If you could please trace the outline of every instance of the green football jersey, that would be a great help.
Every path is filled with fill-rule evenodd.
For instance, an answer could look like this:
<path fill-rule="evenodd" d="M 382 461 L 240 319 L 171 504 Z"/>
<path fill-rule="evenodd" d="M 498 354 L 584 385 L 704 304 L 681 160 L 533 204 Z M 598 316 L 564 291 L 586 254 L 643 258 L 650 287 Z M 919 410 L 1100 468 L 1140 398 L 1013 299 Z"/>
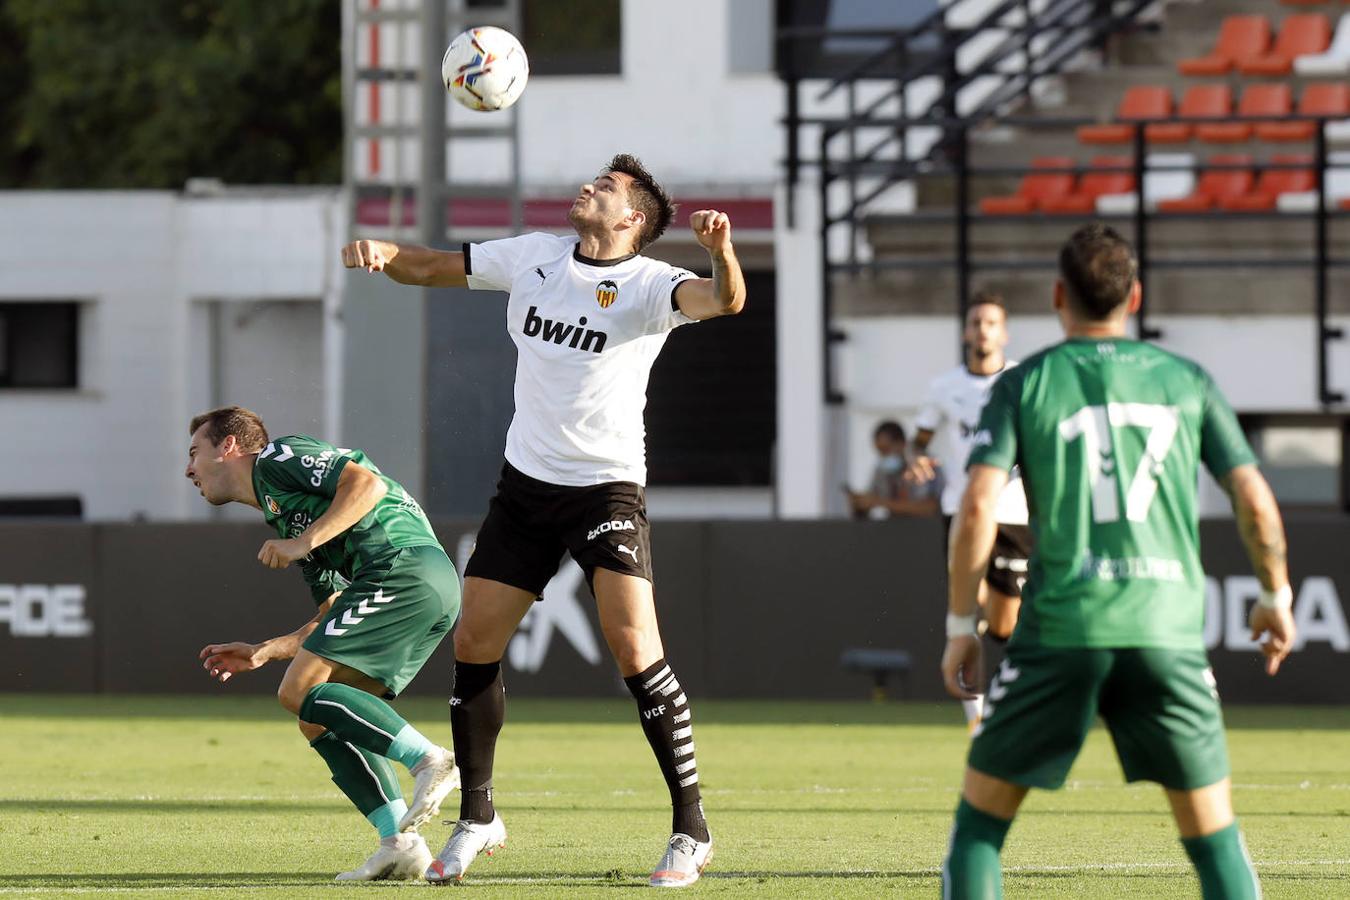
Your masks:
<path fill-rule="evenodd" d="M 379 476 L 389 491 L 356 525 L 315 549 L 302 563 L 302 573 L 317 603 L 322 603 L 331 593 L 344 589 L 357 571 L 369 562 L 389 554 L 391 549 L 427 545 L 440 545 L 423 510 L 401 485 L 384 475 L 360 450 L 342 449 L 304 434 L 275 438 L 258 455 L 253 472 L 253 489 L 266 519 L 283 539 L 299 536 L 330 507 L 343 468 L 353 461 Z"/>
<path fill-rule="evenodd" d="M 1200 462 L 1217 478 L 1255 459 L 1232 410 L 1208 374 L 1196 364 L 1148 344 L 1130 339 L 1071 339 L 1042 351 L 998 379 L 982 414 L 968 465 L 1021 466 L 1036 543 L 1013 641 L 1027 646 L 1203 649 L 1204 577 L 1199 556 L 1197 497 Z"/>

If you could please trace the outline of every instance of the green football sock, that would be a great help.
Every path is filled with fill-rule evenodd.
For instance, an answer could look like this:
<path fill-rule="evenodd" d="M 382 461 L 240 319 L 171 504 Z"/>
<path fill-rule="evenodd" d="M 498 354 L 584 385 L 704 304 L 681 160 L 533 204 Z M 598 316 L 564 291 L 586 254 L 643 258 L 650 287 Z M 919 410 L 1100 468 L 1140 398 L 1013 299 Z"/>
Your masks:
<path fill-rule="evenodd" d="M 359 689 L 342 684 L 324 683 L 311 689 L 302 703 L 299 717 L 304 721 L 324 726 L 344 741 L 382 757 L 396 760 L 411 770 L 424 755 L 437 747 L 410 725 L 383 700 Z"/>
<path fill-rule="evenodd" d="M 1236 822 L 1210 835 L 1182 839 L 1182 843 L 1195 868 L 1200 881 L 1204 900 L 1255 900 L 1261 896 L 1259 881 L 1251 862 Z"/>
<path fill-rule="evenodd" d="M 943 897 L 953 900 L 999 900 L 1002 896 L 1000 852 L 1011 822 L 977 810 L 963 798 L 957 806 L 947 857 L 943 866 Z"/>
<path fill-rule="evenodd" d="M 398 782 L 390 765 L 385 759 L 339 739 L 332 731 L 328 731 L 310 743 L 328 765 L 333 781 L 377 830 L 382 839 L 398 833 L 398 823 L 407 810 Z"/>

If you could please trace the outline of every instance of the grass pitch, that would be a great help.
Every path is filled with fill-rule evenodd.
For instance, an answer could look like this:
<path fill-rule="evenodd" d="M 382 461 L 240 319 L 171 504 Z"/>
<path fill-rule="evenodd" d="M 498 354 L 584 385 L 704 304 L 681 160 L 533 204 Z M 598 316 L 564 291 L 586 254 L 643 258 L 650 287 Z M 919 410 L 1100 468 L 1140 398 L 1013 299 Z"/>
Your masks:
<path fill-rule="evenodd" d="M 374 847 L 374 833 L 332 785 L 322 764 L 271 698 L 0 697 L 0 897 L 108 894 L 119 897 L 364 897 L 435 890 L 427 886 L 333 885 L 334 873 L 357 865 Z M 716 841 L 716 858 L 694 893 L 736 897 L 934 897 L 967 742 L 958 705 L 696 702 L 694 721 L 705 800 Z M 482 897 L 613 896 L 642 886 L 662 850 L 669 825 L 668 800 L 628 701 L 555 702 L 512 700 L 495 772 L 499 805 L 511 835 L 505 851 L 478 861 L 463 889 Z M 1350 708 L 1231 708 L 1227 709 L 1238 811 L 1268 898 L 1350 896 Z M 1014 897 L 1199 897 L 1158 788 L 1123 785 L 1108 739 L 1100 729 L 1093 734 L 1064 792 L 1032 793 L 1004 850 L 1006 894 Z M 438 741 L 451 741 L 444 702 L 409 700 L 398 704 L 404 715 Z M 448 836 L 449 826 L 434 822 L 423 830 L 434 853 Z"/>

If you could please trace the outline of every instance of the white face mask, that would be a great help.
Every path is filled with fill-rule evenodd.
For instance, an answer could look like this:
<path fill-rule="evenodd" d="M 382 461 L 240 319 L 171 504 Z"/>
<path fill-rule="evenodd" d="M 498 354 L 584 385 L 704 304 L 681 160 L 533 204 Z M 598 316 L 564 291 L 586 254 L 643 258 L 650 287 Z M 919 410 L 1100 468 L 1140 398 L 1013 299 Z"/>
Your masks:
<path fill-rule="evenodd" d="M 886 455 L 881 457 L 878 463 L 880 470 L 888 474 L 894 474 L 900 472 L 904 466 L 904 461 L 902 456 L 898 455 Z"/>

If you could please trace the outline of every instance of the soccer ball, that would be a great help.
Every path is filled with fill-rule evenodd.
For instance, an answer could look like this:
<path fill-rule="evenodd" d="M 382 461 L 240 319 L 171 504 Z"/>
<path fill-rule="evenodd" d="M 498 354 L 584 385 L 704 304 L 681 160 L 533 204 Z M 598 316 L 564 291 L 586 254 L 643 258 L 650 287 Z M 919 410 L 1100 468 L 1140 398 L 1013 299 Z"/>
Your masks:
<path fill-rule="evenodd" d="M 468 29 L 451 42 L 443 57 L 441 72 L 443 81 L 449 94 L 462 105 L 477 111 L 494 111 L 508 108 L 517 101 L 525 88 L 529 72 L 528 60 L 521 44 L 513 34 L 497 27 L 486 26 Z"/>

